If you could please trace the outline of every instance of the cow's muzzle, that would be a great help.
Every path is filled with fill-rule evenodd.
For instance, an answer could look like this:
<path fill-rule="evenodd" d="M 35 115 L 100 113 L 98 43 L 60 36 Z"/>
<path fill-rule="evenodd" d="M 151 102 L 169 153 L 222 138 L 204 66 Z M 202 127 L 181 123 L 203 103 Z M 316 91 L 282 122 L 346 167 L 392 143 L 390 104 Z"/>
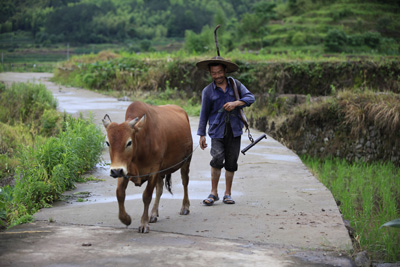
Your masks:
<path fill-rule="evenodd" d="M 110 176 L 114 178 L 122 177 L 126 176 L 124 174 L 124 172 L 122 168 L 119 168 L 115 169 L 111 169 L 110 172 Z"/>

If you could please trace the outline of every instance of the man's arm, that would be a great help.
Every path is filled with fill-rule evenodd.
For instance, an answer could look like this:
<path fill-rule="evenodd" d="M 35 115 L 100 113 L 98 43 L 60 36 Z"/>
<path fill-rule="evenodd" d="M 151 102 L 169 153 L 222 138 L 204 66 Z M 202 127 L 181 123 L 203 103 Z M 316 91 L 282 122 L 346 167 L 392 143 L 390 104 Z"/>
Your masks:
<path fill-rule="evenodd" d="M 225 103 L 223 107 L 225 110 L 230 111 L 234 110 L 236 107 L 240 107 L 246 105 L 246 103 L 240 100 L 236 100 L 238 101 L 229 102 Z"/>
<path fill-rule="evenodd" d="M 206 140 L 206 136 L 200 136 L 199 144 L 201 149 L 204 150 L 207 146 Z"/>
<path fill-rule="evenodd" d="M 255 98 L 254 96 L 242 83 L 238 89 L 240 92 L 241 99 L 239 100 L 245 103 L 244 105 L 246 106 L 250 106 L 253 102 L 254 104 Z"/>
<path fill-rule="evenodd" d="M 206 90 L 204 89 L 202 93 L 202 98 L 200 115 L 199 124 L 198 128 L 197 135 L 201 136 L 205 136 L 206 134 L 206 128 L 209 116 L 210 108 L 210 104 L 207 98 Z"/>

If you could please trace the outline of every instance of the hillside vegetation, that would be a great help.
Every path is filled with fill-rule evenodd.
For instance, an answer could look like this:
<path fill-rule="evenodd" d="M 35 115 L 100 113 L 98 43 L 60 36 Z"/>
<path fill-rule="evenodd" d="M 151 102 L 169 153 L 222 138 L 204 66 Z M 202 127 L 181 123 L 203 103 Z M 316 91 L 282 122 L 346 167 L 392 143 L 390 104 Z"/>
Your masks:
<path fill-rule="evenodd" d="M 68 42 L 71 46 L 71 53 L 95 53 L 107 46 L 114 50 L 124 50 L 132 52 L 159 50 L 177 50 L 183 48 L 192 53 L 216 53 L 212 32 L 216 24 L 220 24 L 219 37 L 222 54 L 236 49 L 257 51 L 261 53 L 277 53 L 291 51 L 308 51 L 319 54 L 339 52 L 394 55 L 399 54 L 400 34 L 400 2 L 395 0 L 380 1 L 376 0 L 365 1 L 351 0 L 318 1 L 314 0 L 280 0 L 270 1 L 254 0 L 250 1 L 240 0 L 205 1 L 191 0 L 186 1 L 178 0 L 163 1 L 151 0 L 40 0 L 36 1 L 18 0 L 5 0 L 0 3 L 0 50 L 6 54 L 5 61 L 10 62 L 18 59 L 18 52 L 27 55 L 26 49 L 35 49 L 44 48 L 53 50 L 48 60 L 64 59 Z"/>

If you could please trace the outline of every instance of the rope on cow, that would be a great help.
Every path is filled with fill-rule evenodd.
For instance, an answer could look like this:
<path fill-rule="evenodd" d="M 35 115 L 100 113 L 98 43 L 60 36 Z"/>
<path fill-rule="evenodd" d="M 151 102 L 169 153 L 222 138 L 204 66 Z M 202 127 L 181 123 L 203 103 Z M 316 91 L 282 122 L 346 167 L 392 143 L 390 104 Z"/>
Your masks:
<path fill-rule="evenodd" d="M 172 169 L 189 159 L 197 149 L 199 146 L 198 144 L 196 147 L 189 156 L 188 156 L 181 161 L 174 165 L 168 168 L 161 170 L 160 171 L 147 174 L 134 176 L 130 176 L 128 175 L 122 177 L 126 179 L 135 178 L 140 178 L 150 176 L 161 173 L 168 170 Z"/>

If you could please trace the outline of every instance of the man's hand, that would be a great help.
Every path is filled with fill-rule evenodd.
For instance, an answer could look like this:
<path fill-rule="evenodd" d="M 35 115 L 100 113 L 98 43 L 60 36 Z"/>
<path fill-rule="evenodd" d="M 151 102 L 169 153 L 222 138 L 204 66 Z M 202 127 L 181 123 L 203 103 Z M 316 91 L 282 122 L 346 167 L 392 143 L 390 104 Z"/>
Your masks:
<path fill-rule="evenodd" d="M 201 136 L 200 138 L 199 145 L 200 143 L 200 148 L 203 150 L 207 147 L 206 138 L 205 136 Z"/>
<path fill-rule="evenodd" d="M 228 102 L 224 104 L 223 108 L 227 111 L 229 112 L 233 110 L 237 107 L 239 107 L 244 105 L 246 104 L 242 101 L 237 100 L 237 101 L 232 102 Z"/>

